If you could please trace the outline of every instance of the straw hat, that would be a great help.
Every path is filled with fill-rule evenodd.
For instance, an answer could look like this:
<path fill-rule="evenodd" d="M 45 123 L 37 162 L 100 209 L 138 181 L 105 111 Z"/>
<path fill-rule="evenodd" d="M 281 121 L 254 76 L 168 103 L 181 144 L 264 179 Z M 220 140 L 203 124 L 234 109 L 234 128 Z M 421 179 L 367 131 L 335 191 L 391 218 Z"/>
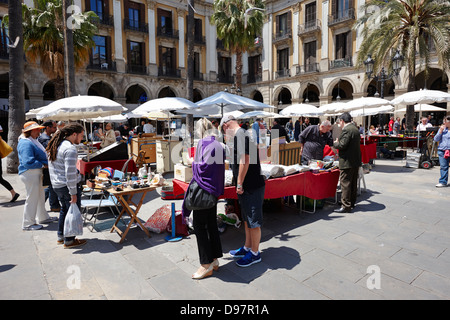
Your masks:
<path fill-rule="evenodd" d="M 38 122 L 33 121 L 29 121 L 24 124 L 24 128 L 22 130 L 23 133 L 29 131 L 36 129 L 42 129 L 46 127 L 44 126 L 42 126 L 37 123 Z"/>

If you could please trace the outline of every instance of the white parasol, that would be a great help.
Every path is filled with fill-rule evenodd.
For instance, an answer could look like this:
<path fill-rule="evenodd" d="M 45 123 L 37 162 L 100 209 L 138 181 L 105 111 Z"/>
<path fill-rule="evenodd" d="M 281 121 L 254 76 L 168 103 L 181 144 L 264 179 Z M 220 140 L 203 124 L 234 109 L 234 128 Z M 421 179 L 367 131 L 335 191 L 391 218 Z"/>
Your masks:
<path fill-rule="evenodd" d="M 396 98 L 390 102 L 394 105 L 411 105 L 420 104 L 441 103 L 450 102 L 450 94 L 446 92 L 436 90 L 420 89 L 422 90 L 408 92 L 403 94 Z"/>
<path fill-rule="evenodd" d="M 73 121 L 98 117 L 101 116 L 107 116 L 120 114 L 127 109 L 115 101 L 99 96 L 83 96 L 79 95 L 60 99 L 46 106 L 36 114 L 36 118 L 40 120 L 45 120 L 49 119 L 57 121 Z"/>
<path fill-rule="evenodd" d="M 294 104 L 285 108 L 279 112 L 280 115 L 287 116 L 292 116 L 292 117 L 296 116 L 317 117 L 324 114 L 324 112 L 320 110 L 319 109 L 319 108 L 313 105 L 307 104 Z"/>
<path fill-rule="evenodd" d="M 166 97 L 162 98 L 150 100 L 142 104 L 132 111 L 132 114 L 141 115 L 145 115 L 150 112 L 157 111 L 176 111 L 180 110 L 193 109 L 197 108 L 196 104 L 184 98 L 178 97 Z"/>
<path fill-rule="evenodd" d="M 195 116 L 207 116 L 217 114 L 223 115 L 225 113 L 237 110 L 248 109 L 261 109 L 268 108 L 272 109 L 275 107 L 241 96 L 222 91 L 215 94 L 200 101 L 196 103 L 197 107 L 196 109 L 180 110 L 181 113 L 189 113 Z"/>
<path fill-rule="evenodd" d="M 271 112 L 269 112 L 261 110 L 255 110 L 257 111 L 252 111 L 244 113 L 237 117 L 237 119 L 242 119 L 255 118 L 253 117 L 259 118 L 278 117 L 279 117 L 279 114 Z"/>

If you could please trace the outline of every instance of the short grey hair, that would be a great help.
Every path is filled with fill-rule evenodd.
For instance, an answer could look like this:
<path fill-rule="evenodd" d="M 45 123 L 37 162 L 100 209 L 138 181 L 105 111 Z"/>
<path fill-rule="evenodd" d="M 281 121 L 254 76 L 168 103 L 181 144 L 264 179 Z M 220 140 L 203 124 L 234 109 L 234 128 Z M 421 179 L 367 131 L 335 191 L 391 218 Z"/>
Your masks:
<path fill-rule="evenodd" d="M 322 120 L 321 126 L 332 126 L 330 121 L 328 120 L 324 120 L 323 122 Z"/>

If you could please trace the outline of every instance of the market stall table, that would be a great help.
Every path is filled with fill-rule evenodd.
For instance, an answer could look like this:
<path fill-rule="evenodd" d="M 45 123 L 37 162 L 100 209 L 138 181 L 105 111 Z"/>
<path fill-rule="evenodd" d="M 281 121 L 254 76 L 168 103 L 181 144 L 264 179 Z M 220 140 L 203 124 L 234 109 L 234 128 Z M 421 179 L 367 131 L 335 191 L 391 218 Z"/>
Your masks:
<path fill-rule="evenodd" d="M 92 169 L 99 165 L 103 168 L 107 167 L 111 167 L 115 170 L 122 170 L 122 168 L 125 163 L 128 159 L 119 160 L 97 161 L 91 161 L 87 162 L 81 159 L 77 159 L 77 168 L 80 172 L 80 174 L 85 175 L 88 173 L 90 173 Z M 134 161 L 132 160 L 131 159 L 128 165 L 128 172 L 137 172 L 137 168 Z"/>
<path fill-rule="evenodd" d="M 140 209 L 143 203 L 145 196 L 148 192 L 156 189 L 156 187 L 152 186 L 141 188 L 132 188 L 128 186 L 122 191 L 116 191 L 112 188 L 107 190 L 110 194 L 116 197 L 122 207 L 122 209 L 113 226 L 110 232 L 116 231 L 121 237 L 120 244 L 124 241 L 127 234 L 133 223 L 136 222 L 149 238 L 150 236 L 149 231 L 145 228 L 140 220 L 137 216 Z M 117 227 L 117 225 L 122 216 L 126 212 L 131 218 L 131 219 L 124 232 Z M 135 195 L 140 195 L 139 201 L 136 205 L 132 200 Z M 134 211 L 130 206 L 131 203 L 135 208 Z"/>
<path fill-rule="evenodd" d="M 294 195 L 305 196 L 314 200 L 326 199 L 335 196 L 339 177 L 339 170 L 336 170 L 314 173 L 310 171 L 299 173 L 277 178 L 273 178 L 266 180 L 265 192 L 264 199 L 274 199 Z M 187 189 L 189 184 L 173 178 L 173 189 L 175 194 L 184 193 Z M 218 198 L 220 199 L 237 199 L 237 196 L 235 186 L 225 187 L 224 195 Z"/>

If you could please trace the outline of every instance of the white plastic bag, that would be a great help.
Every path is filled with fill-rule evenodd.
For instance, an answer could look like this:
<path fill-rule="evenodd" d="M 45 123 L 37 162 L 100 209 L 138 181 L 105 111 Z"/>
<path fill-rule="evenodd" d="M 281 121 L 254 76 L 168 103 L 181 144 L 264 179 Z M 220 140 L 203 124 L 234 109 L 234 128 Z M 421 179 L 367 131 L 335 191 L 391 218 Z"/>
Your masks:
<path fill-rule="evenodd" d="M 64 237 L 72 237 L 83 234 L 83 221 L 81 213 L 76 203 L 72 203 L 70 206 L 64 221 Z"/>

